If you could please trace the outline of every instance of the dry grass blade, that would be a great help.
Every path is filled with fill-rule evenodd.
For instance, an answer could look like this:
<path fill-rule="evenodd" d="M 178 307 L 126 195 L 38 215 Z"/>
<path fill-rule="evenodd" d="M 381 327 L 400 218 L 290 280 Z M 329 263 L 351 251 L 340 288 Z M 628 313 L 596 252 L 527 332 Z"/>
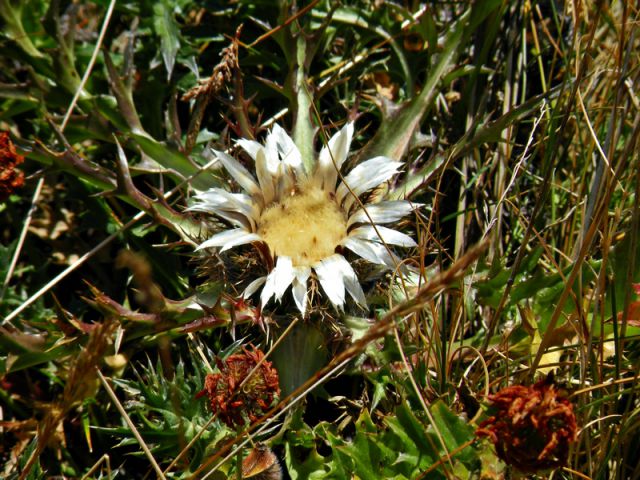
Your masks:
<path fill-rule="evenodd" d="M 95 325 L 90 334 L 86 345 L 81 352 L 70 369 L 61 399 L 55 403 L 38 426 L 37 444 L 20 474 L 20 480 L 27 478 L 36 461 L 49 442 L 52 436 L 68 413 L 73 408 L 80 402 L 94 393 L 92 389 L 95 382 L 96 375 L 95 371 L 102 362 L 108 347 L 111 345 L 111 337 L 117 325 L 114 321 L 107 320 L 102 323 Z"/>
<path fill-rule="evenodd" d="M 80 480 L 87 480 L 100 468 L 103 463 L 106 464 L 107 474 L 107 478 L 110 479 L 112 474 L 110 459 L 109 455 L 105 454 L 94 464 Z"/>

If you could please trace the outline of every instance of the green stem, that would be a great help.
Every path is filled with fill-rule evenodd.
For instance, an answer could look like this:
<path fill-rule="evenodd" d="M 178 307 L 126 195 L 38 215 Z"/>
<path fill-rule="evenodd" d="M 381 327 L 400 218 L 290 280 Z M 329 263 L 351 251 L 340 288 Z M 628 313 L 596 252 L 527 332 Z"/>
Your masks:
<path fill-rule="evenodd" d="M 35 58 L 44 58 L 43 54 L 37 49 L 31 41 L 29 36 L 24 29 L 21 17 L 21 7 L 15 8 L 13 6 L 9 0 L 0 0 L 0 16 L 4 21 L 6 25 L 7 36 L 13 40 L 29 55 Z"/>
<path fill-rule="evenodd" d="M 300 151 L 304 166 L 307 172 L 312 172 L 315 163 L 313 142 L 314 134 L 314 128 L 311 119 L 311 113 L 312 99 L 308 89 L 307 81 L 307 77 L 305 69 L 306 41 L 303 34 L 297 36 L 296 53 L 296 66 L 294 83 L 295 101 L 295 124 L 293 130 L 293 139 Z"/>

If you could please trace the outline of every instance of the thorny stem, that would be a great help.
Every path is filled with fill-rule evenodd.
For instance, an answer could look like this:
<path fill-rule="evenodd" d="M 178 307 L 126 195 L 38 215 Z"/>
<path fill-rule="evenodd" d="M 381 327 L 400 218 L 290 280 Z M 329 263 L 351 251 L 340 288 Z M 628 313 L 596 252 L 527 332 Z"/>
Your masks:
<path fill-rule="evenodd" d="M 239 68 L 235 68 L 233 72 L 234 97 L 233 100 L 233 112 L 243 137 L 252 140 L 255 138 L 253 132 L 248 116 L 247 107 L 247 102 L 244 97 L 244 88 L 242 78 L 242 74 Z"/>

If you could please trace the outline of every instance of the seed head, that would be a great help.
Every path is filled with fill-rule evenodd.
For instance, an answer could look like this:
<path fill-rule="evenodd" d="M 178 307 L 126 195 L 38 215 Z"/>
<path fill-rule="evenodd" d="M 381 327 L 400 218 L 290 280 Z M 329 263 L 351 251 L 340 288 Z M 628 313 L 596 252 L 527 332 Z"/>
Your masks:
<path fill-rule="evenodd" d="M 216 413 L 221 420 L 231 428 L 244 426 L 247 420 L 254 422 L 272 406 L 274 400 L 280 393 L 278 373 L 272 366 L 271 362 L 261 361 L 264 357 L 264 353 L 253 346 L 253 350 L 243 349 L 243 353 L 231 355 L 225 360 L 216 359 L 220 373 L 208 374 L 205 379 L 204 389 L 196 395 L 196 399 L 206 395 L 209 399 L 212 412 Z M 247 379 L 248 374 L 260 363 L 260 365 L 252 375 Z"/>
<path fill-rule="evenodd" d="M 18 154 L 7 132 L 0 132 L 0 202 L 5 200 L 18 188 L 23 186 L 24 182 L 24 173 L 14 168 L 24 161 L 24 157 Z"/>
<path fill-rule="evenodd" d="M 487 397 L 491 404 L 492 416 L 480 424 L 480 428 L 475 432 L 479 436 L 487 436 L 494 443 L 497 455 L 504 461 L 522 471 L 529 472 L 559 467 L 566 463 L 570 444 L 575 441 L 577 431 L 576 420 L 571 402 L 561 395 L 550 379 L 545 379 L 530 387 L 518 386 L 507 387 Z"/>

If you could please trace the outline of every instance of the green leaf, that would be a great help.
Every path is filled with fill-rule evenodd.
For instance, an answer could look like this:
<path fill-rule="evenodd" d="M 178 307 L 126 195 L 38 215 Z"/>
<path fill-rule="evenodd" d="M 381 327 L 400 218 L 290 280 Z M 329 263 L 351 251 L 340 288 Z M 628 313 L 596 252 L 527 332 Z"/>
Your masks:
<path fill-rule="evenodd" d="M 279 373 L 280 385 L 283 396 L 288 395 L 310 378 L 326 363 L 326 339 L 322 332 L 309 323 L 300 323 L 296 324 L 293 329 L 274 351 L 273 358 L 274 363 Z"/>
<path fill-rule="evenodd" d="M 123 116 L 116 99 L 110 95 L 98 95 L 93 98 L 93 100 L 95 107 L 99 113 L 115 126 L 115 128 L 121 131 L 128 131 L 130 128 Z"/>
<path fill-rule="evenodd" d="M 183 178 L 193 177 L 189 182 L 191 186 L 199 190 L 206 190 L 218 184 L 213 175 L 206 171 L 201 171 L 197 165 L 185 155 L 166 146 L 147 135 L 131 133 L 132 138 L 146 154 L 159 164 L 168 169 L 178 173 Z"/>
<path fill-rule="evenodd" d="M 297 461 L 293 442 L 285 442 L 285 462 L 289 475 L 292 480 L 321 479 L 327 478 L 327 471 L 325 467 L 327 464 L 326 459 L 320 455 L 314 447 L 304 460 L 303 462 Z"/>
<path fill-rule="evenodd" d="M 161 50 L 162 56 L 167 73 L 167 79 L 170 79 L 175 63 L 176 56 L 180 45 L 179 32 L 168 1 L 162 1 L 154 4 L 153 8 L 154 12 L 153 23 L 156 34 L 161 38 Z"/>
<path fill-rule="evenodd" d="M 25 30 L 22 20 L 22 14 L 23 2 L 18 2 L 15 7 L 10 0 L 0 0 L 0 16 L 5 23 L 4 28 L 7 36 L 13 40 L 30 56 L 36 58 L 45 57 L 34 45 L 31 40 L 31 36 Z"/>
<path fill-rule="evenodd" d="M 431 405 L 430 409 L 435 425 L 442 436 L 449 453 L 475 438 L 475 430 L 471 425 L 453 412 L 450 409 L 443 401 L 440 400 Z M 454 456 L 456 458 L 467 464 L 475 463 L 478 459 L 475 451 L 470 445 Z"/>
<path fill-rule="evenodd" d="M 36 434 L 30 442 L 28 446 L 24 450 L 20 456 L 18 461 L 19 469 L 22 472 L 27 465 L 27 463 L 31 456 L 36 450 L 39 442 L 39 438 Z M 24 476 L 24 480 L 38 480 L 44 478 L 44 473 L 41 466 L 40 460 L 41 459 L 37 458 L 31 469 L 28 474 Z"/>
<path fill-rule="evenodd" d="M 303 417 L 304 412 L 302 408 L 297 408 L 289 418 L 287 425 L 286 439 L 284 443 L 285 447 L 285 463 L 289 474 L 292 480 L 319 479 L 327 478 L 328 469 L 331 469 L 331 460 L 322 456 L 317 452 L 316 445 L 316 436 L 314 431 L 304 422 Z"/>
<path fill-rule="evenodd" d="M 371 158 L 382 155 L 394 159 L 402 158 L 406 152 L 412 138 L 424 115 L 428 112 L 440 91 L 439 87 L 442 79 L 449 71 L 457 59 L 460 42 L 463 37 L 469 17 L 469 11 L 462 14 L 446 36 L 444 47 L 432 68 L 420 94 L 412 100 L 404 105 L 386 119 L 373 138 L 365 147 L 360 154 L 360 158 Z"/>
<path fill-rule="evenodd" d="M 406 91 L 412 96 L 414 89 L 414 83 L 412 69 L 404 53 L 403 49 L 396 40 L 394 35 L 390 33 L 380 26 L 376 25 L 374 21 L 370 21 L 363 15 L 363 11 L 352 8 L 345 7 L 337 10 L 333 15 L 333 20 L 372 31 L 388 42 L 397 57 L 399 63 L 406 83 Z M 315 16 L 327 15 L 324 12 L 313 11 Z"/>
<path fill-rule="evenodd" d="M 47 352 L 29 352 L 23 353 L 17 356 L 13 362 L 10 358 L 7 362 L 8 369 L 6 373 L 16 372 L 51 361 L 61 358 L 72 353 L 71 349 L 65 346 L 62 346 L 45 351 Z"/>
<path fill-rule="evenodd" d="M 402 181 L 397 184 L 385 197 L 390 200 L 399 200 L 411 197 L 411 194 L 417 190 L 422 184 L 426 185 L 430 184 L 431 180 L 441 173 L 442 168 L 447 164 L 445 155 L 437 155 L 429 162 L 428 162 L 416 172 L 411 172 L 403 177 Z"/>
<path fill-rule="evenodd" d="M 456 143 L 450 150 L 450 160 L 459 158 L 467 154 L 473 149 L 485 143 L 498 141 L 504 129 L 512 125 L 529 116 L 540 109 L 540 105 L 545 101 L 555 99 L 562 91 L 563 86 L 560 85 L 542 94 L 533 97 L 504 114 L 492 122 L 481 122 L 479 127 L 475 130 L 471 130 Z"/>
<path fill-rule="evenodd" d="M 381 473 L 385 466 L 392 462 L 397 454 L 385 446 L 379 433 L 376 426 L 372 422 L 367 409 L 363 409 L 360 416 L 356 422 L 356 435 L 352 441 L 335 445 L 334 453 L 338 456 L 343 456 L 343 463 L 346 465 L 351 462 L 353 463 L 353 470 L 361 479 L 378 478 L 382 478 Z"/>
<path fill-rule="evenodd" d="M 433 447 L 434 443 L 433 436 L 428 434 L 424 426 L 417 418 L 412 411 L 405 399 L 397 408 L 395 412 L 395 416 L 389 416 L 385 419 L 385 423 L 393 433 L 393 437 L 388 440 L 389 445 L 397 451 L 402 453 L 396 460 L 399 466 L 403 463 L 402 469 L 407 475 L 411 475 L 411 473 L 423 470 L 432 465 L 438 455 Z"/>

